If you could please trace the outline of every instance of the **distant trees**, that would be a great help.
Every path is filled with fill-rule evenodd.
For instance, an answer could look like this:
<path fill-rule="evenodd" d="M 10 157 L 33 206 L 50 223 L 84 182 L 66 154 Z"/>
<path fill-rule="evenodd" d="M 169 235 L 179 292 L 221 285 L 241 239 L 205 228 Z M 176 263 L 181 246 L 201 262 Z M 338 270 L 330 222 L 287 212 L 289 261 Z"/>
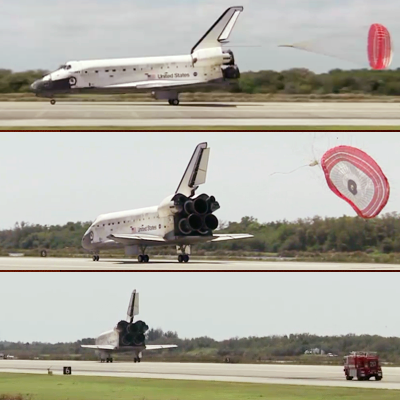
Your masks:
<path fill-rule="evenodd" d="M 44 226 L 38 224 L 34 225 L 24 222 L 16 223 L 13 229 L 4 230 L 0 231 L 0 247 L 6 249 L 21 249 L 21 250 L 42 248 L 61 249 L 68 247 L 80 247 L 82 237 L 91 224 L 90 222 L 69 222 L 65 225 L 61 226 L 60 225 Z"/>
<path fill-rule="evenodd" d="M 261 93 L 297 95 L 301 94 L 305 95 L 344 94 L 362 94 L 400 96 L 400 69 L 379 71 L 365 69 L 349 70 L 334 69 L 326 73 L 317 74 L 306 69 L 296 68 L 283 71 L 264 70 L 256 72 L 244 72 L 238 81 L 227 87 L 218 87 L 217 91 L 228 91 L 234 93 L 241 93 L 254 94 Z M 10 70 L 0 69 L 0 93 L 21 93 L 28 92 L 30 84 L 48 72 L 43 70 L 33 70 L 15 73 Z M 203 89 L 195 88 L 186 91 L 208 92 L 214 90 L 207 87 Z"/>
<path fill-rule="evenodd" d="M 306 355 L 311 349 L 321 349 L 326 354 L 331 353 L 339 357 L 329 359 L 330 362 L 340 364 L 343 356 L 353 351 L 377 351 L 384 362 L 400 363 L 400 338 L 396 337 L 387 338 L 375 335 L 357 335 L 351 334 L 339 336 L 321 336 L 304 333 L 279 336 L 236 338 L 220 341 L 207 337 L 202 337 L 190 339 L 182 339 L 175 333 L 173 338 L 161 329 L 151 329 L 147 334 L 147 344 L 177 344 L 178 348 L 172 351 L 146 352 L 145 357 L 151 360 L 222 362 L 228 357 L 234 362 L 258 362 L 288 359 L 302 363 L 328 363 L 328 358 L 320 355 Z M 72 358 L 83 359 L 96 359 L 95 352 L 80 348 L 81 344 L 94 344 L 94 339 L 87 338 L 73 343 L 59 343 L 53 344 L 34 342 L 29 344 L 23 343 L 0 342 L 0 349 L 3 353 L 10 354 L 22 358 L 31 358 L 38 357 L 52 359 Z M 121 359 L 129 359 L 129 355 L 123 356 L 117 355 Z M 151 339 L 156 336 L 156 340 Z"/>
<path fill-rule="evenodd" d="M 400 215 L 396 213 L 390 213 L 371 220 L 365 220 L 358 217 L 322 218 L 317 216 L 290 222 L 284 220 L 266 223 L 260 223 L 252 217 L 245 217 L 239 222 L 230 222 L 220 233 L 251 233 L 256 237 L 243 241 L 227 242 L 219 244 L 210 243 L 199 246 L 206 250 L 212 250 L 221 249 L 275 253 L 290 252 L 317 252 L 321 253 L 332 252 L 378 252 L 385 253 L 400 252 Z"/>
<path fill-rule="evenodd" d="M 0 93 L 22 93 L 30 91 L 30 86 L 35 80 L 39 79 L 44 76 L 47 72 L 43 70 L 33 70 L 22 72 L 14 72 L 10 70 L 0 69 Z"/>
<path fill-rule="evenodd" d="M 400 253 L 400 215 L 396 213 L 389 213 L 368 221 L 358 217 L 322 218 L 318 216 L 312 218 L 300 219 L 291 222 L 284 220 L 265 223 L 261 223 L 253 217 L 247 216 L 242 218 L 240 222 L 229 222 L 220 224 L 220 233 L 248 233 L 253 234 L 255 238 L 245 240 L 220 243 L 208 243 L 196 246 L 196 251 L 204 252 L 219 251 L 285 254 L 313 253 L 314 254 L 355 252 L 388 254 L 393 253 Z M 0 231 L 0 249 L 6 250 L 27 250 L 45 248 L 57 250 L 67 248 L 81 250 L 81 238 L 92 222 L 69 222 L 64 225 L 43 226 L 38 224 L 34 225 L 22 222 L 15 224 L 14 228 Z"/>

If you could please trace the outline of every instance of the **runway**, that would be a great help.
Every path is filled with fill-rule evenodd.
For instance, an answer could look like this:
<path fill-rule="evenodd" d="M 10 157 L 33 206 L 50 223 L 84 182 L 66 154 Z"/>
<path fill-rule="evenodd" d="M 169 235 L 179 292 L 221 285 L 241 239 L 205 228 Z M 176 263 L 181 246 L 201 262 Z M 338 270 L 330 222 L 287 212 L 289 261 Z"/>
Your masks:
<path fill-rule="evenodd" d="M 32 361 L 16 360 L 0 360 L 0 372 L 21 373 L 46 374 L 49 367 L 54 374 L 61 375 L 63 366 L 72 367 L 72 375 L 120 377 L 163 379 L 192 380 L 238 382 L 293 385 L 370 388 L 379 389 L 391 389 L 400 390 L 400 368 L 383 367 L 383 380 L 379 382 L 373 380 L 360 382 L 345 380 L 342 366 L 307 366 L 285 365 L 261 365 L 227 364 L 161 363 L 143 362 L 139 364 L 131 363 L 109 363 L 74 361 L 50 361 L 36 360 Z"/>
<path fill-rule="evenodd" d="M 188 264 L 181 264 L 175 259 L 152 259 L 148 264 L 139 263 L 134 259 L 102 259 L 98 262 L 93 262 L 91 258 L 55 258 L 49 257 L 45 258 L 35 257 L 0 257 L 0 271 L 89 271 L 93 270 L 100 271 L 192 271 L 291 271 L 382 271 L 396 271 L 400 270 L 400 265 L 396 264 L 370 264 L 305 262 L 285 261 L 263 261 L 195 260 L 192 259 Z"/>
<path fill-rule="evenodd" d="M 137 127 L 148 126 L 262 126 L 342 125 L 351 126 L 400 126 L 400 103 L 183 103 L 179 106 L 171 106 L 162 102 L 146 103 L 114 102 L 59 102 L 55 105 L 51 105 L 47 102 L 0 102 L 0 127 L 15 126 L 22 127 L 55 126 L 59 127 L 78 126 L 133 126 Z"/>

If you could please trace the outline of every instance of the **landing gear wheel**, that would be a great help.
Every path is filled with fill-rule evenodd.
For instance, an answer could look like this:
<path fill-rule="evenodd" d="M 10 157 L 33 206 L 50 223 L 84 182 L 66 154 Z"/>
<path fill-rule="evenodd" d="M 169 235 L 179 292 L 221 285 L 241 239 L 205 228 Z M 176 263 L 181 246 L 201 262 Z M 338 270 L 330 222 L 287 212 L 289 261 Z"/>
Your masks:
<path fill-rule="evenodd" d="M 353 380 L 353 377 L 349 376 L 346 376 L 346 380 L 350 380 L 348 381 Z"/>
<path fill-rule="evenodd" d="M 179 263 L 183 263 L 184 261 L 184 256 L 183 255 L 179 255 L 178 257 L 178 261 Z"/>
<path fill-rule="evenodd" d="M 99 255 L 93 255 L 93 261 L 99 261 L 99 257 L 100 259 Z"/>
<path fill-rule="evenodd" d="M 169 104 L 171 105 L 178 106 L 180 103 L 179 99 L 169 99 Z"/>
<path fill-rule="evenodd" d="M 184 263 L 188 263 L 189 261 L 189 256 L 188 255 L 184 255 L 183 257 L 183 261 Z"/>
<path fill-rule="evenodd" d="M 50 102 L 51 105 L 55 105 L 56 104 L 56 100 L 55 99 L 51 99 Z"/>
<path fill-rule="evenodd" d="M 138 262 L 141 263 L 148 263 L 149 261 L 149 256 L 147 255 L 139 255 L 138 258 Z"/>

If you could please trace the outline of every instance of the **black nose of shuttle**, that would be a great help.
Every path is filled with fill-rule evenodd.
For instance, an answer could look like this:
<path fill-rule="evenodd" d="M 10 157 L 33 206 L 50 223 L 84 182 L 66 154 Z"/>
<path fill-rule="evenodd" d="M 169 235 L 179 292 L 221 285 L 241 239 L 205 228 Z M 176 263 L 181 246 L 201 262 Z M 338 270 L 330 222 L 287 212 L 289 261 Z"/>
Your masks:
<path fill-rule="evenodd" d="M 82 247 L 87 250 L 91 248 L 91 242 L 90 235 L 91 234 L 87 233 L 83 236 L 81 243 Z"/>
<path fill-rule="evenodd" d="M 43 89 L 44 85 L 44 83 L 42 79 L 38 79 L 40 80 L 37 80 L 33 83 L 32 83 L 30 87 L 32 92 L 36 93 L 40 93 Z"/>

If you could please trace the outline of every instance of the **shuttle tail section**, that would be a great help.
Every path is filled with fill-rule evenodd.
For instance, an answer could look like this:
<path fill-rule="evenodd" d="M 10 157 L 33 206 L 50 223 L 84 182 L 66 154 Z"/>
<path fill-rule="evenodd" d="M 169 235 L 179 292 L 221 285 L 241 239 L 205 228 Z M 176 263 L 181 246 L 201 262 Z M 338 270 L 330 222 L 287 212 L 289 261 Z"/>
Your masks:
<path fill-rule="evenodd" d="M 243 10 L 243 6 L 237 6 L 227 9 L 221 16 L 191 50 L 192 55 L 196 50 L 201 50 L 210 48 L 221 47 L 221 44 L 227 41 L 240 14 Z"/>
<path fill-rule="evenodd" d="M 132 293 L 128 307 L 127 314 L 127 320 L 131 321 L 129 322 L 131 323 L 133 322 L 134 316 L 139 314 L 139 293 L 135 292 L 137 291 L 135 289 Z"/>
<path fill-rule="evenodd" d="M 200 143 L 196 148 L 192 156 L 184 174 L 180 183 L 176 191 L 176 193 L 182 194 L 188 197 L 194 196 L 195 192 L 199 185 L 204 184 L 206 180 L 210 148 L 207 148 L 207 143 Z"/>

